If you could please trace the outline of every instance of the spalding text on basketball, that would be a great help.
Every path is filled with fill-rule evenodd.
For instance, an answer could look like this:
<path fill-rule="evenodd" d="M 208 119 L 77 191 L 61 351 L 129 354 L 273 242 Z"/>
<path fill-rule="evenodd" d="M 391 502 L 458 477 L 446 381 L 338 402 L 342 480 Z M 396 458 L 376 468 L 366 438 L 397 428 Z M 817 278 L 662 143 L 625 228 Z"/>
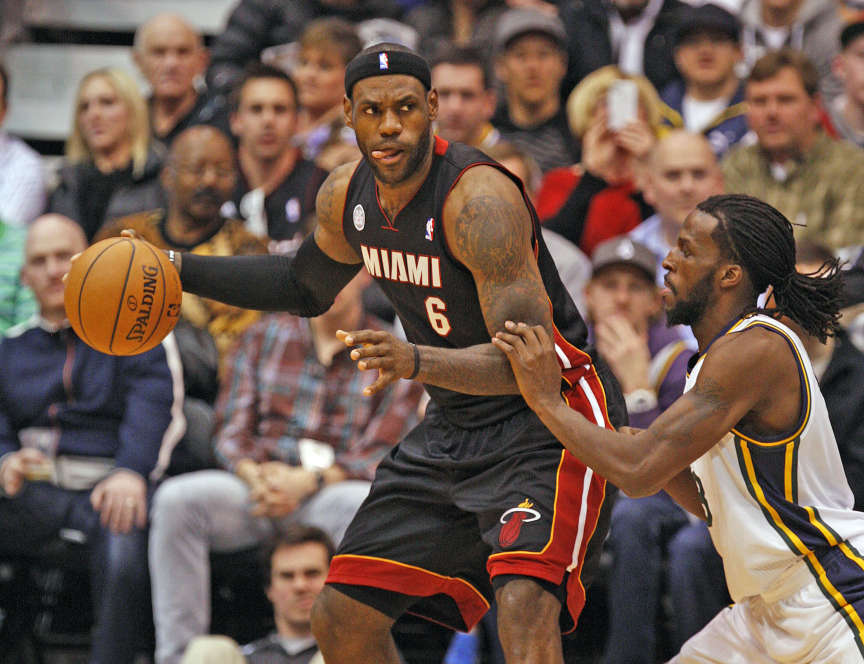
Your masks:
<path fill-rule="evenodd" d="M 156 278 L 160 272 L 158 266 L 141 265 L 144 277 L 143 282 L 143 294 L 139 304 L 140 308 L 135 322 L 126 335 L 126 339 L 132 341 L 143 341 L 146 332 L 148 327 L 157 284 Z"/>

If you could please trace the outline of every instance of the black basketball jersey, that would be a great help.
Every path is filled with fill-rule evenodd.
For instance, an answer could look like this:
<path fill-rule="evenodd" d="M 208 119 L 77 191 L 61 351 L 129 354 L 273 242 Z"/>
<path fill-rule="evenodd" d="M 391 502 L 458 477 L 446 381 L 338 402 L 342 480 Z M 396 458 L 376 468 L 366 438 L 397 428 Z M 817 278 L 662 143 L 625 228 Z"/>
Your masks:
<path fill-rule="evenodd" d="M 436 136 L 431 171 L 412 199 L 391 221 L 379 206 L 373 171 L 365 160 L 361 161 L 349 183 L 343 217 L 344 235 L 394 306 L 409 340 L 418 344 L 447 348 L 461 348 L 490 342 L 472 274 L 449 250 L 441 221 L 447 196 L 466 170 L 480 164 L 496 167 L 506 174 L 519 186 L 531 215 L 535 254 L 552 308 L 560 359 L 563 350 L 575 367 L 592 361 L 586 353 L 578 350 L 585 346 L 587 330 L 583 320 L 562 283 L 541 235 L 537 216 L 518 179 L 480 151 L 462 144 L 450 144 Z M 492 396 L 474 396 L 428 385 L 427 389 L 434 402 L 443 408 L 448 420 L 467 429 L 484 426 L 508 417 L 527 406 L 520 395 Z"/>

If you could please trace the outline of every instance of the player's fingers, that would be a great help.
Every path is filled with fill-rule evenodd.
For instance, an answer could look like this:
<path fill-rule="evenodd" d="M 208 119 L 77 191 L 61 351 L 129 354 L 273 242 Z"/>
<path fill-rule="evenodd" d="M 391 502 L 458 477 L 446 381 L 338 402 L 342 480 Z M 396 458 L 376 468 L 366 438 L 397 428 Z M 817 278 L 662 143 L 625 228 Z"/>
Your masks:
<path fill-rule="evenodd" d="M 395 381 L 398 377 L 394 372 L 386 371 L 380 371 L 377 379 L 363 390 L 363 394 L 366 396 L 372 396 L 386 387 L 391 383 Z"/>
<path fill-rule="evenodd" d="M 135 515 L 135 508 L 134 503 L 121 503 L 117 513 L 114 532 L 123 533 L 129 532 Z"/>
<path fill-rule="evenodd" d="M 524 350 L 530 354 L 536 353 L 539 347 L 539 342 L 536 335 L 536 331 L 532 327 L 523 322 L 513 323 L 513 326 L 507 328 L 513 333 L 520 337 L 524 346 Z"/>
<path fill-rule="evenodd" d="M 144 529 L 147 524 L 147 506 L 146 501 L 142 500 L 136 506 L 135 526 L 139 529 Z"/>
<path fill-rule="evenodd" d="M 509 321 L 505 321 L 505 327 L 508 332 L 521 338 L 524 339 L 528 330 L 528 326 L 523 323 L 519 322 Z"/>
<path fill-rule="evenodd" d="M 387 337 L 387 333 L 373 330 L 367 330 L 347 331 L 337 330 L 337 337 L 347 345 L 361 345 L 369 343 L 373 344 L 382 342 Z"/>
<path fill-rule="evenodd" d="M 130 229 L 124 229 L 120 232 L 122 237 L 126 237 L 132 239 L 140 239 L 139 235 L 136 230 Z"/>
<path fill-rule="evenodd" d="M 501 333 L 500 332 L 495 335 L 491 340 L 492 344 L 501 350 L 506 354 L 511 354 L 514 350 L 513 346 L 500 337 Z"/>
<path fill-rule="evenodd" d="M 392 370 L 393 366 L 393 362 L 392 358 L 380 356 L 375 357 L 369 357 L 361 359 L 357 364 L 357 368 L 362 371 L 375 369 L 384 370 Z"/>
<path fill-rule="evenodd" d="M 356 361 L 364 358 L 382 356 L 387 355 L 389 350 L 387 346 L 383 344 L 373 344 L 369 343 L 353 349 L 350 354 L 351 359 Z"/>
<path fill-rule="evenodd" d="M 503 341 L 509 345 L 515 350 L 524 345 L 523 339 L 519 334 L 500 331 L 495 335 L 499 340 Z"/>
<path fill-rule="evenodd" d="M 91 505 L 96 512 L 101 511 L 102 505 L 104 501 L 104 489 L 99 485 L 91 491 L 90 499 Z"/>
<path fill-rule="evenodd" d="M 22 448 L 19 453 L 19 458 L 20 458 L 29 462 L 42 462 L 47 458 L 43 452 L 35 448 Z"/>
<path fill-rule="evenodd" d="M 543 325 L 536 325 L 533 329 L 540 346 L 545 350 L 550 350 L 554 349 L 554 344 L 551 337 Z"/>

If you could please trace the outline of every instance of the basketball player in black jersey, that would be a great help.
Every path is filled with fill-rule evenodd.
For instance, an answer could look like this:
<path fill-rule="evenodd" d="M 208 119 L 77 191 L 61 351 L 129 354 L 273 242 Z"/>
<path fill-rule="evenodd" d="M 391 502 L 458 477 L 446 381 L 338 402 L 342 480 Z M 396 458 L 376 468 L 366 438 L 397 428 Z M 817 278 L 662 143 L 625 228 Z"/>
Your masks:
<path fill-rule="evenodd" d="M 173 254 L 186 290 L 244 307 L 287 310 L 302 316 L 320 316 L 358 269 L 367 269 L 393 301 L 409 341 L 365 329 L 339 333 L 361 369 L 380 372 L 370 394 L 403 377 L 424 382 L 432 398 L 424 421 L 381 462 L 370 494 L 353 521 L 332 563 L 327 586 L 316 603 L 312 626 L 327 663 L 394 663 L 400 661 L 389 631 L 395 619 L 407 610 L 458 629 L 470 630 L 496 598 L 499 608 L 499 632 L 509 663 L 562 662 L 561 632 L 573 629 L 585 599 L 585 590 L 607 527 L 607 483 L 565 450 L 524 403 L 506 357 L 489 340 L 510 319 L 543 326 L 556 341 L 562 369 L 562 393 L 569 404 L 603 428 L 623 423 L 622 399 L 607 371 L 601 380 L 585 344 L 586 327 L 562 285 L 539 232 L 538 220 L 517 179 L 477 150 L 435 138 L 430 127 L 438 108 L 425 60 L 401 47 L 383 44 L 364 51 L 347 66 L 345 114 L 365 158 L 332 172 L 317 198 L 318 225 L 292 260 L 281 256 L 219 258 Z"/>

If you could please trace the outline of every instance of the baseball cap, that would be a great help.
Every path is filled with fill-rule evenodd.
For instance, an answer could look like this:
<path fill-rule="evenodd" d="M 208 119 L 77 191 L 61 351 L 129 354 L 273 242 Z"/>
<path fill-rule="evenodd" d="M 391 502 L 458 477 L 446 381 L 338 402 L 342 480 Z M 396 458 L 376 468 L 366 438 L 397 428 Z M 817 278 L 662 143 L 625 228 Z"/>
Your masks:
<path fill-rule="evenodd" d="M 687 35 L 702 30 L 716 31 L 726 35 L 734 42 L 738 43 L 740 39 L 741 24 L 737 17 L 725 9 L 717 5 L 709 3 L 698 7 L 687 5 L 680 8 L 676 14 L 677 29 L 675 35 L 675 46 L 678 46 Z"/>
<path fill-rule="evenodd" d="M 592 257 L 592 275 L 596 275 L 601 269 L 614 265 L 628 265 L 642 270 L 650 282 L 655 283 L 657 271 L 657 259 L 648 247 L 626 236 L 619 236 L 603 242 L 595 247 Z"/>
<path fill-rule="evenodd" d="M 858 21 L 852 22 L 846 25 L 840 34 L 840 41 L 842 49 L 847 48 L 851 42 L 855 40 L 859 36 L 864 33 L 864 19 Z"/>
<path fill-rule="evenodd" d="M 531 33 L 539 33 L 551 38 L 559 48 L 566 51 L 567 37 L 563 22 L 556 16 L 551 16 L 535 10 L 520 8 L 506 10 L 499 18 L 496 25 L 494 42 L 496 51 L 503 51 L 515 38 Z"/>

